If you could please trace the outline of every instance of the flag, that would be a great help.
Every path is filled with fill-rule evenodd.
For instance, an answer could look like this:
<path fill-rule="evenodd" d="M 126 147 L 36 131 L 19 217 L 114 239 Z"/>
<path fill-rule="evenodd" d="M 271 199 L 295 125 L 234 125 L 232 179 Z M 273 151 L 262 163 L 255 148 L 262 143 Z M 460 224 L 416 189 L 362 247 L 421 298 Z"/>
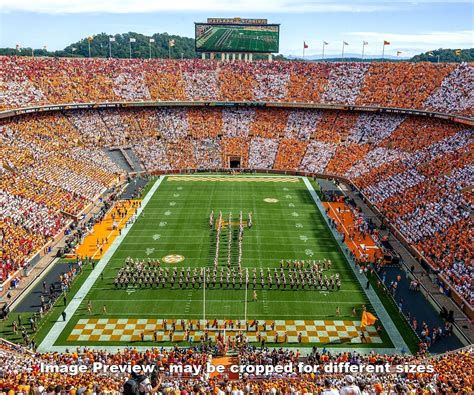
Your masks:
<path fill-rule="evenodd" d="M 155 39 L 154 38 L 150 38 L 149 41 L 150 43 L 154 43 L 155 41 Z"/>
<path fill-rule="evenodd" d="M 175 45 L 175 40 L 174 39 L 170 39 L 169 42 L 169 47 L 174 47 Z"/>
<path fill-rule="evenodd" d="M 325 45 L 329 45 L 329 43 L 325 41 L 323 41 L 324 46 Z"/>
<path fill-rule="evenodd" d="M 364 46 L 369 44 L 368 43 L 367 41 L 363 41 L 363 44 Z"/>
<path fill-rule="evenodd" d="M 76 51 L 78 49 L 75 47 L 73 47 L 71 48 L 72 52 Z"/>
<path fill-rule="evenodd" d="M 16 44 L 16 50 L 19 50 L 20 48 L 20 44 Z"/>
<path fill-rule="evenodd" d="M 306 44 L 305 40 L 304 43 L 304 49 L 305 49 L 309 48 L 308 44 Z"/>
<path fill-rule="evenodd" d="M 115 37 L 109 37 L 109 42 L 115 42 Z"/>
<path fill-rule="evenodd" d="M 386 45 L 390 45 L 390 42 L 385 40 L 384 41 L 384 47 Z"/>
<path fill-rule="evenodd" d="M 377 320 L 377 318 L 372 314 L 370 312 L 364 311 L 362 314 L 361 324 L 361 328 L 365 328 L 367 326 L 373 325 Z"/>
<path fill-rule="evenodd" d="M 428 52 L 427 55 L 430 56 L 434 56 L 433 52 Z"/>
<path fill-rule="evenodd" d="M 86 39 L 90 42 L 92 42 L 93 41 L 93 37 L 91 36 L 90 36 Z"/>
<path fill-rule="evenodd" d="M 350 44 L 345 41 L 343 41 L 343 45 L 348 45 Z"/>
<path fill-rule="evenodd" d="M 136 39 L 134 38 L 130 38 L 130 43 L 132 43 L 136 42 Z"/>
<path fill-rule="evenodd" d="M 397 55 L 398 57 L 401 53 L 402 55 L 402 51 L 397 51 Z"/>
<path fill-rule="evenodd" d="M 462 51 L 460 50 L 462 49 L 458 49 L 454 51 L 455 53 L 455 55 L 460 56 Z"/>

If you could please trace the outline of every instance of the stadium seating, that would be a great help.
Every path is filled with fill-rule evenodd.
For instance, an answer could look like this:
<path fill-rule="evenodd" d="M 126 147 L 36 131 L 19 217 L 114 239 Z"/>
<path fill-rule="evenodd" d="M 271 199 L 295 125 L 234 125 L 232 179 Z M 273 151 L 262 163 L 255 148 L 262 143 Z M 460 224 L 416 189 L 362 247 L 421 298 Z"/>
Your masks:
<path fill-rule="evenodd" d="M 123 172 L 103 151 L 108 148 L 131 148 L 147 171 L 193 168 L 229 167 L 231 157 L 239 158 L 241 167 L 319 172 L 349 178 L 402 232 L 432 265 L 441 269 L 470 304 L 474 302 L 470 291 L 472 267 L 469 261 L 469 209 L 472 203 L 472 129 L 452 122 L 415 116 L 323 110 L 268 108 L 204 108 L 164 107 L 159 109 L 79 110 L 20 117 L 0 123 L 2 163 L 2 201 L 0 221 L 12 240 L 11 249 L 5 252 L 1 264 L 17 268 L 48 239 L 56 234 L 65 222 L 64 213 L 77 215 Z M 194 60 L 59 59 L 16 57 L 0 57 L 2 109 L 54 103 L 161 100 L 226 100 L 300 102 L 373 105 L 424 109 L 471 115 L 474 102 L 474 68 L 469 64 L 383 63 L 225 62 Z M 13 219 L 19 215 L 17 199 L 28 201 L 26 205 L 44 216 L 45 227 L 19 226 Z"/>
<path fill-rule="evenodd" d="M 171 101 L 177 100 L 309 102 L 331 104 L 351 104 L 435 110 L 441 112 L 472 115 L 474 106 L 474 69 L 471 64 L 391 63 L 349 63 L 273 62 L 227 62 L 192 60 L 101 59 L 0 57 L 0 87 L 3 98 L 0 109 L 14 108 L 31 105 L 69 103 L 158 100 Z"/>
<path fill-rule="evenodd" d="M 444 275 L 469 304 L 473 305 L 472 226 L 473 130 L 467 126 L 434 118 L 379 113 L 326 110 L 238 107 L 150 107 L 144 108 L 71 110 L 29 115 L 3 120 L 0 125 L 0 234 L 1 238 L 0 281 L 6 281 L 67 224 L 71 216 L 77 216 L 107 188 L 113 185 L 125 172 L 105 154 L 109 148 L 130 148 L 147 172 L 181 169 L 212 169 L 229 166 L 231 158 L 240 158 L 240 167 L 257 169 L 300 170 L 349 178 L 425 258 Z M 420 109 L 470 116 L 474 114 L 474 67 L 470 64 L 393 63 L 223 62 L 198 60 L 54 59 L 50 58 L 0 57 L 0 110 L 49 104 L 130 101 L 263 101 L 358 105 Z M 389 364 L 433 364 L 434 373 L 344 376 L 340 374 L 316 375 L 291 374 L 260 377 L 244 374 L 237 380 L 201 376 L 188 378 L 167 375 L 158 381 L 160 393 L 275 393 L 319 393 L 327 386 L 340 390 L 353 382 L 365 393 L 473 393 L 471 373 L 466 367 L 472 365 L 472 348 L 437 357 L 343 353 L 314 350 L 308 358 L 301 357 L 298 351 L 255 349 L 242 345 L 235 360 L 247 364 L 273 364 L 302 361 L 314 364 L 337 362 Z M 33 354 L 19 346 L 0 341 L 0 395 L 18 393 L 120 393 L 128 375 L 91 373 L 68 375 L 39 372 L 39 363 L 75 365 L 97 361 L 113 364 L 146 362 L 167 369 L 170 364 L 205 364 L 216 351 L 215 347 L 199 345 L 185 349 L 139 351 L 130 347 L 116 353 L 88 349 L 62 353 Z"/>
<path fill-rule="evenodd" d="M 150 384 L 159 393 L 187 393 L 240 394 L 247 393 L 274 394 L 317 394 L 332 387 L 334 393 L 345 393 L 352 388 L 353 393 L 383 394 L 390 393 L 472 393 L 473 387 L 468 366 L 472 365 L 472 347 L 432 358 L 422 354 L 414 356 L 370 354 L 366 355 L 345 352 L 333 353 L 316 349 L 308 356 L 302 358 L 297 351 L 254 349 L 243 346 L 234 361 L 242 366 L 261 365 L 271 366 L 303 363 L 312 366 L 346 362 L 352 365 L 415 365 L 432 367 L 433 372 L 404 374 L 388 373 L 382 374 L 364 373 L 355 375 L 333 374 L 276 373 L 265 376 L 243 373 L 241 379 L 202 375 L 188 377 L 166 374 L 150 374 Z M 95 362 L 109 365 L 144 364 L 151 365 L 168 373 L 170 365 L 204 365 L 211 360 L 215 349 L 209 346 L 166 350 L 154 348 L 142 351 L 131 348 L 114 353 L 98 350 L 83 349 L 72 352 L 35 354 L 11 343 L 0 342 L 1 368 L 0 394 L 23 393 L 90 393 L 117 394 L 122 392 L 125 384 L 130 375 L 125 373 L 93 372 L 90 368 Z M 88 368 L 85 373 L 64 374 L 41 372 L 40 363 L 52 366 L 58 365 L 67 366 L 72 370 L 80 364 Z"/>
<path fill-rule="evenodd" d="M 57 114 L 25 118 L 16 122 L 0 125 L 0 149 L 2 160 L 0 183 L 0 227 L 3 238 L 3 251 L 0 263 L 0 281 L 5 281 L 13 273 L 20 268 L 51 239 L 59 233 L 70 220 L 66 215 L 77 215 L 89 204 L 96 200 L 101 193 L 115 182 L 121 171 L 106 155 L 103 151 L 94 146 L 96 141 L 88 140 L 87 129 L 102 130 L 106 127 L 96 129 L 96 123 L 89 121 L 99 116 L 81 118 L 83 125 L 89 125 L 82 129 L 87 133 L 81 136 L 67 117 Z M 89 147 L 85 147 L 81 141 L 82 137 Z M 77 119 L 82 114 L 75 114 Z"/>

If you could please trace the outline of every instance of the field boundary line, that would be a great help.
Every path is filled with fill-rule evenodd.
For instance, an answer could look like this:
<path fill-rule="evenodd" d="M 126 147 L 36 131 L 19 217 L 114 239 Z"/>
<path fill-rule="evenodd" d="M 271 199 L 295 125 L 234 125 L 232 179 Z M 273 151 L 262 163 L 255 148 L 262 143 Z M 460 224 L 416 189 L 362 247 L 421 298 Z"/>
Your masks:
<path fill-rule="evenodd" d="M 406 353 L 410 352 L 408 347 L 395 324 L 383 305 L 378 296 L 373 288 L 367 289 L 363 283 L 366 278 L 364 275 L 360 274 L 356 267 L 353 266 L 347 252 L 344 248 L 340 248 L 346 258 L 347 264 L 351 268 L 361 287 L 373 307 L 378 318 L 383 324 L 383 326 L 386 330 L 395 348 L 400 352 L 404 351 Z M 313 187 L 305 176 L 303 180 L 308 190 L 321 214 L 335 238 L 338 244 L 340 243 L 335 230 L 329 226 L 323 205 L 322 204 Z"/>
<path fill-rule="evenodd" d="M 66 321 L 56 321 L 39 346 L 37 351 L 46 352 L 52 350 L 55 343 L 64 330 L 84 299 L 93 286 L 96 281 L 113 255 L 135 223 L 136 220 L 124 228 L 119 236 L 115 238 L 110 247 L 96 265 L 94 269 L 89 275 L 68 305 L 64 311 L 66 314 Z M 154 194 L 161 183 L 165 178 L 165 176 L 160 176 L 160 178 L 156 181 L 143 200 L 141 205 L 136 212 L 138 218 Z"/>

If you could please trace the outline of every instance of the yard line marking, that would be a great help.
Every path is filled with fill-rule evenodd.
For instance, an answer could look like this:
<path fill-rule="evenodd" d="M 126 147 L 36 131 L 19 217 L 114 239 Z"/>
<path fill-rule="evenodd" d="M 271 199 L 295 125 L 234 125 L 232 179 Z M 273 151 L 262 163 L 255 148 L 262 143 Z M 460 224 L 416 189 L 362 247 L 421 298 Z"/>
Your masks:
<path fill-rule="evenodd" d="M 39 352 L 45 352 L 51 350 L 54 344 L 66 327 L 72 317 L 78 309 L 84 299 L 90 291 L 111 258 L 126 236 L 137 221 L 134 222 L 122 229 L 121 235 L 115 238 L 112 244 L 96 265 L 94 270 L 91 272 L 64 311 L 66 314 L 66 321 L 56 321 L 38 348 Z M 137 218 L 138 218 L 164 179 L 164 177 L 160 176 L 149 191 L 143 200 L 141 205 L 136 212 Z"/>

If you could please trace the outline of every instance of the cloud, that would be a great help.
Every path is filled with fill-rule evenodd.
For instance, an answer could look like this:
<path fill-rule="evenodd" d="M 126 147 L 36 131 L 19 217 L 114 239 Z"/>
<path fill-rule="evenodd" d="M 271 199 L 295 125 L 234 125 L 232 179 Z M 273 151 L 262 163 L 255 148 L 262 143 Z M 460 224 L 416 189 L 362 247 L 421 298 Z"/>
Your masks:
<path fill-rule="evenodd" d="M 373 0 L 352 1 L 306 0 L 289 1 L 285 0 L 175 0 L 171 1 L 157 0 L 0 0 L 2 12 L 22 11 L 52 14 L 103 13 L 138 13 L 176 11 L 187 12 L 211 11 L 216 12 L 235 12 L 244 13 L 251 12 L 284 13 L 322 13 L 333 12 L 351 13 L 388 11 L 399 7 L 393 4 L 409 3 L 405 1 L 382 2 Z"/>

